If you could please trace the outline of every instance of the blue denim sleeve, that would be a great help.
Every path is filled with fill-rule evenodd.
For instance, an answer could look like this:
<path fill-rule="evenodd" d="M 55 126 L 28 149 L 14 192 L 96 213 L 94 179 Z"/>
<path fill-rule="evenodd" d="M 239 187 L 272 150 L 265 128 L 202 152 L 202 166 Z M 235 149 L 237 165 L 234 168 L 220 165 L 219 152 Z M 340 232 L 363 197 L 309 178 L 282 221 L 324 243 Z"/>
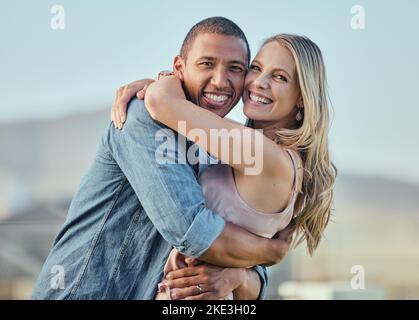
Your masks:
<path fill-rule="evenodd" d="M 166 155 L 168 162 L 178 156 L 180 157 L 185 154 L 185 150 L 179 147 L 177 134 L 160 123 L 153 120 L 141 100 L 133 99 L 130 104 L 127 113 L 127 118 L 123 130 L 117 130 L 111 124 L 103 139 L 104 145 L 108 147 L 110 155 L 114 158 L 136 193 L 146 213 L 165 240 L 186 256 L 197 258 L 203 254 L 221 233 L 226 225 L 223 218 L 206 207 L 202 190 L 191 167 L 186 163 L 163 163 L 156 158 L 156 152 L 165 149 L 159 156 Z M 164 144 L 157 137 L 164 135 L 175 138 L 166 140 Z"/>
<path fill-rule="evenodd" d="M 268 287 L 268 276 L 266 267 L 261 265 L 256 265 L 253 269 L 258 273 L 261 281 L 261 287 L 259 295 L 257 299 L 258 300 L 263 300 L 265 296 L 267 287 Z"/>

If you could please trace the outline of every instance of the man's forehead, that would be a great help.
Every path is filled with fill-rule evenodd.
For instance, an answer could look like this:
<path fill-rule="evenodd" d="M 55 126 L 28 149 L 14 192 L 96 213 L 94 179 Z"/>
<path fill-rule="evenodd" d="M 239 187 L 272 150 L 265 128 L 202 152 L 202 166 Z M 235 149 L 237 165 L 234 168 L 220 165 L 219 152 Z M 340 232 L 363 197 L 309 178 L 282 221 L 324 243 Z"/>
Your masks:
<path fill-rule="evenodd" d="M 228 36 L 216 34 L 203 33 L 198 35 L 194 42 L 188 55 L 191 59 L 195 60 L 205 58 L 210 58 L 214 60 L 221 60 L 239 61 L 245 64 L 247 63 L 247 47 L 245 42 L 237 36 Z"/>

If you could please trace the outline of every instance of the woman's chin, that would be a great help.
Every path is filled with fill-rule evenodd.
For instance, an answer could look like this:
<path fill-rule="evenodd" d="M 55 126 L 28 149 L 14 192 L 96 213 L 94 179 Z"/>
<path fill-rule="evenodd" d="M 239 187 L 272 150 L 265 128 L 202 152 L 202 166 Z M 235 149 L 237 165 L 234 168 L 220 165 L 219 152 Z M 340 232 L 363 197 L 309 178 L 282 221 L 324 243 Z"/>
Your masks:
<path fill-rule="evenodd" d="M 265 118 L 261 112 L 258 112 L 252 108 L 246 107 L 246 104 L 243 109 L 243 112 L 246 117 L 251 120 L 256 121 L 265 120 Z"/>

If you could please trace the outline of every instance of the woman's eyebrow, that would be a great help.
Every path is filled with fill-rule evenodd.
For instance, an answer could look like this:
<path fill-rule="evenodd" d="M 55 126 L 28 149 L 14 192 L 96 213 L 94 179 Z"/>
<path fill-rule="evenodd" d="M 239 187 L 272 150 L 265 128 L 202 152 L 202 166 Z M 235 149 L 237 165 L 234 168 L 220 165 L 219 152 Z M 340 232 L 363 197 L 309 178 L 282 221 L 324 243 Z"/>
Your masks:
<path fill-rule="evenodd" d="M 281 67 L 277 67 L 279 68 L 274 68 L 274 71 L 278 71 L 278 70 L 283 72 L 286 73 L 287 77 L 288 76 L 291 80 L 292 78 L 289 72 L 283 68 Z M 263 66 L 263 64 L 257 60 L 253 60 L 253 63 L 256 63 L 260 65 L 261 66 Z"/>

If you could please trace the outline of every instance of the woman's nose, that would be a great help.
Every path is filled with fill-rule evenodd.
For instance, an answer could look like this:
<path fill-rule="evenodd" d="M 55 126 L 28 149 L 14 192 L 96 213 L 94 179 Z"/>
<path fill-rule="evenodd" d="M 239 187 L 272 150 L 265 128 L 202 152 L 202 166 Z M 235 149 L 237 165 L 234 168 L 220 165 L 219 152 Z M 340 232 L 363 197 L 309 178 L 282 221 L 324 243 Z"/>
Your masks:
<path fill-rule="evenodd" d="M 255 86 L 259 88 L 266 89 L 268 88 L 269 84 L 269 82 L 268 75 L 264 74 L 260 74 L 254 81 Z"/>

